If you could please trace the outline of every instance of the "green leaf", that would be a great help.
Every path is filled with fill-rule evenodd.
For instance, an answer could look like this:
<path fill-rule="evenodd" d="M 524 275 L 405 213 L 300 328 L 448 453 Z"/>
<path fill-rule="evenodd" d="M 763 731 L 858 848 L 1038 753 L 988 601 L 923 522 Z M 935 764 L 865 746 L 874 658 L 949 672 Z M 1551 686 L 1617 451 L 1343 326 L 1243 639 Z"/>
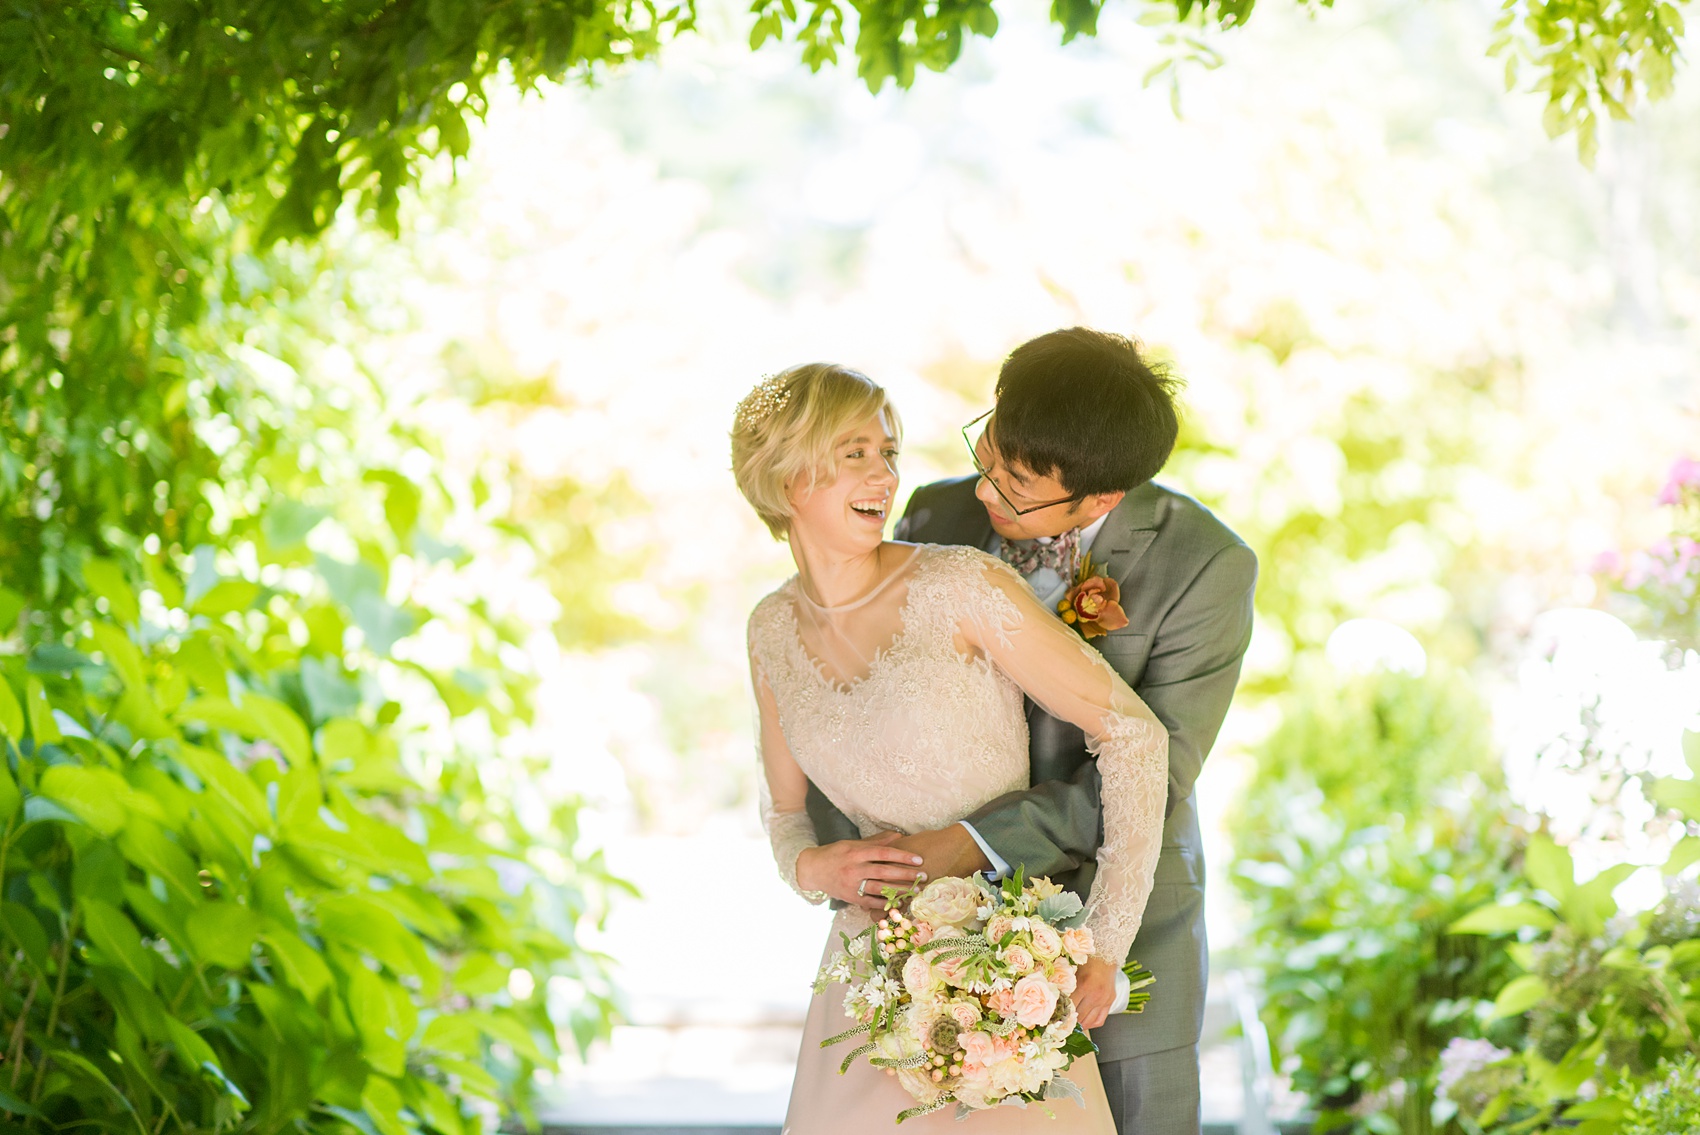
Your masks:
<path fill-rule="evenodd" d="M 1528 927 L 1547 931 L 1557 924 L 1557 919 L 1548 909 L 1532 903 L 1521 902 L 1509 905 L 1491 904 L 1478 908 L 1454 922 L 1447 930 L 1453 934 L 1480 934 L 1487 935 L 1509 933 Z"/>
<path fill-rule="evenodd" d="M 260 915 L 249 909 L 231 902 L 212 902 L 199 907 L 187 917 L 186 930 L 190 943 L 202 959 L 227 969 L 241 969 L 249 963 L 254 945 L 262 929 L 263 921 Z"/>
<path fill-rule="evenodd" d="M 369 1076 L 362 1090 L 361 1099 L 362 1108 L 382 1135 L 416 1135 L 416 1129 L 401 1120 L 403 1103 L 399 1092 L 390 1080 Z M 400 1072 L 389 1074 L 399 1076 Z"/>
<path fill-rule="evenodd" d="M 1694 776 L 1700 779 L 1700 732 L 1685 729 L 1681 741 L 1685 762 Z"/>
<path fill-rule="evenodd" d="M 309 1004 L 317 1005 L 320 997 L 331 985 L 332 975 L 320 954 L 307 944 L 293 930 L 273 922 L 260 933 L 260 939 L 268 949 L 273 963 L 282 971 L 289 982 L 304 995 Z"/>
<path fill-rule="evenodd" d="M 22 801 L 21 793 L 10 772 L 4 757 L 0 755 L 0 831 L 4 830 L 8 821 L 17 813 Z"/>
<path fill-rule="evenodd" d="M 98 899 L 87 898 L 82 901 L 83 923 L 90 941 L 97 946 L 108 961 L 127 970 L 145 986 L 151 986 L 153 981 L 153 968 L 148 950 L 143 946 L 140 934 L 126 915 L 115 907 Z"/>
<path fill-rule="evenodd" d="M 286 499 L 277 499 L 267 510 L 262 520 L 262 531 L 267 542 L 274 551 L 289 551 L 302 545 L 309 534 L 329 515 L 328 511 Z"/>
<path fill-rule="evenodd" d="M 241 579 L 227 579 L 216 584 L 195 602 L 191 608 L 193 614 L 216 618 L 229 613 L 248 610 L 264 590 L 257 584 Z"/>
<path fill-rule="evenodd" d="M 14 630 L 19 616 L 27 605 L 25 598 L 16 591 L 0 585 L 0 640 L 9 637 Z"/>
<path fill-rule="evenodd" d="M 1544 981 L 1536 975 L 1528 974 L 1515 978 L 1503 988 L 1494 1003 L 1492 1018 L 1498 1019 L 1520 1015 L 1538 1004 L 1548 996 L 1548 989 Z"/>
<path fill-rule="evenodd" d="M 21 1099 L 7 1091 L 0 1089 L 0 1109 L 28 1118 L 43 1118 L 40 1111 Z"/>
<path fill-rule="evenodd" d="M 127 804 L 133 792 L 126 781 L 116 773 L 104 768 L 87 768 L 71 765 L 56 765 L 44 770 L 38 783 L 38 794 L 64 806 L 67 810 L 104 836 L 112 836 L 122 827 L 128 814 Z"/>
<path fill-rule="evenodd" d="M 272 829 L 271 817 L 264 795 L 252 779 L 215 751 L 194 745 L 182 745 L 180 752 L 181 761 L 201 780 L 208 791 L 228 805 L 232 811 L 251 830 L 241 841 L 245 848 L 251 842 L 252 834 L 268 832 Z"/>
<path fill-rule="evenodd" d="M 1632 864 L 1619 864 L 1604 871 L 1586 884 L 1577 887 L 1561 906 L 1565 920 L 1584 935 L 1591 936 L 1603 933 L 1608 920 L 1617 913 L 1618 908 L 1612 891 L 1640 868 Z"/>
<path fill-rule="evenodd" d="M 83 563 L 83 581 L 95 595 L 107 600 L 111 612 L 120 622 L 134 626 L 140 622 L 140 611 L 136 596 L 121 567 L 111 560 L 91 557 Z"/>
<path fill-rule="evenodd" d="M 1574 888 L 1574 867 L 1570 854 L 1544 833 L 1538 833 L 1531 838 L 1525 854 L 1525 872 L 1529 879 L 1562 903 Z"/>
<path fill-rule="evenodd" d="M 146 689 L 142 655 L 130 638 L 122 629 L 109 623 L 97 622 L 91 628 L 91 636 L 126 687 L 133 689 Z"/>
<path fill-rule="evenodd" d="M 61 742 L 63 736 L 54 718 L 44 687 L 38 678 L 30 676 L 26 682 L 24 703 L 29 723 L 30 732 L 38 748 L 42 745 Z"/>
<path fill-rule="evenodd" d="M 0 926 L 6 934 L 22 951 L 39 972 L 46 974 L 48 963 L 49 941 L 37 918 L 28 908 L 17 902 L 6 902 L 0 905 Z"/>
<path fill-rule="evenodd" d="M 201 697 L 188 702 L 179 708 L 176 715 L 179 720 L 227 730 L 246 737 L 271 741 L 292 765 L 310 759 L 311 751 L 309 735 L 299 717 L 285 705 L 262 695 L 249 693 L 239 706 L 221 697 Z"/>
<path fill-rule="evenodd" d="M 21 743 L 25 735 L 24 729 L 25 723 L 23 708 L 19 703 L 14 692 L 4 677 L 0 675 L 0 734 L 11 740 L 15 744 Z"/>
<path fill-rule="evenodd" d="M 1691 819 L 1700 819 L 1700 779 L 1660 778 L 1654 782 L 1648 794 L 1654 803 L 1677 811 Z"/>
<path fill-rule="evenodd" d="M 192 1072 L 199 1073 L 204 1065 L 210 1064 L 215 1068 L 220 1067 L 216 1055 L 206 1041 L 175 1016 L 166 1016 L 166 1025 L 178 1056 L 185 1068 Z"/>

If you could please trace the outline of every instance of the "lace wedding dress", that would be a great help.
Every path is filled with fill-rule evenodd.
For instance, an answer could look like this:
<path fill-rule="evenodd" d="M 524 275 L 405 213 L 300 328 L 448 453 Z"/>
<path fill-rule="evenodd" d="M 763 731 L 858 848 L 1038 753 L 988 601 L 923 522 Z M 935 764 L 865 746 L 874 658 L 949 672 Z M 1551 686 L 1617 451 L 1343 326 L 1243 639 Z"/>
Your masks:
<path fill-rule="evenodd" d="M 1099 763 L 1105 831 L 1087 912 L 1097 955 L 1119 968 L 1138 930 L 1159 854 L 1167 780 L 1167 736 L 1162 726 L 1097 652 L 1038 603 L 1019 576 L 1000 561 L 971 548 L 892 543 L 881 550 L 901 562 L 872 593 L 849 605 L 827 608 L 811 602 L 793 578 L 758 604 L 749 620 L 749 647 L 761 718 L 762 810 L 780 873 L 795 890 L 797 857 L 816 840 L 803 806 L 809 779 L 869 837 L 886 828 L 912 832 L 945 827 L 1006 792 L 1028 787 L 1029 761 L 1023 694 L 1084 730 Z M 888 1128 L 913 1101 L 893 1077 L 859 1059 L 841 1076 L 842 1051 L 820 1048 L 818 1042 L 849 1027 L 838 984 L 810 1004 L 784 1135 L 859 1135 Z M 1043 1132 L 1115 1134 L 1095 1060 L 1086 1057 L 1065 1073 L 1086 1093 L 1086 1109 L 1067 1101 L 978 1111 L 959 1127 L 950 1108 L 908 1122 L 903 1129 L 971 1135 Z M 839 944 L 840 930 L 854 935 L 869 924 L 866 910 L 848 906 L 835 917 L 822 958 Z"/>

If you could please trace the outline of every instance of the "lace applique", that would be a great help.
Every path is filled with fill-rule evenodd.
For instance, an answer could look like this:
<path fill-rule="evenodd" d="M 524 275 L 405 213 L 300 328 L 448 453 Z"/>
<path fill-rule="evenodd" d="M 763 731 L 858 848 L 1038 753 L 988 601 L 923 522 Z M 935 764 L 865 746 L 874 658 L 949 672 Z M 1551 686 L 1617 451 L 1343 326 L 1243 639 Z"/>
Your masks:
<path fill-rule="evenodd" d="M 1080 725 L 1093 741 L 1103 780 L 1105 839 L 1089 904 L 1099 953 L 1119 964 L 1141 921 L 1160 845 L 1167 784 L 1166 733 L 1096 651 L 1042 608 L 1010 567 L 974 548 L 922 546 L 881 608 L 856 612 L 855 639 L 886 644 L 870 658 L 864 675 L 845 686 L 832 680 L 809 654 L 799 627 L 795 578 L 764 599 L 751 614 L 748 643 L 756 666 L 774 696 L 785 753 L 764 754 L 764 760 L 791 760 L 867 836 L 887 827 L 910 832 L 945 827 L 1006 792 L 1027 787 L 1030 770 L 1023 690 L 1055 715 Z M 816 839 L 800 800 L 768 801 L 764 793 L 763 817 L 781 874 L 794 889 L 796 856 Z M 964 656 L 964 639 L 981 654 Z"/>
<path fill-rule="evenodd" d="M 1092 886 L 1085 925 L 1093 932 L 1095 953 L 1120 967 L 1139 931 L 1153 885 L 1161 841 L 1168 782 L 1168 735 L 1159 723 L 1141 717 L 1115 716 L 1089 747 L 1099 761 L 1104 837 L 1096 859 L 1100 865 Z"/>

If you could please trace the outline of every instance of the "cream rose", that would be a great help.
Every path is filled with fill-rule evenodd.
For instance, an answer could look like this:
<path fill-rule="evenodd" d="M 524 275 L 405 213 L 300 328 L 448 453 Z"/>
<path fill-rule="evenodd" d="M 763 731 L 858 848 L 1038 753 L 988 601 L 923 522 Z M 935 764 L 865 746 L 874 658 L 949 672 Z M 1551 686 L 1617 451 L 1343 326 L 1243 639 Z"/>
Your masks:
<path fill-rule="evenodd" d="M 1030 974 L 1017 982 L 1013 990 L 1014 1016 L 1018 1023 L 1027 1027 L 1039 1027 L 1049 1022 L 1057 1004 L 1058 990 L 1038 974 Z"/>
<path fill-rule="evenodd" d="M 987 924 L 985 934 L 988 941 L 995 945 L 1013 930 L 1013 921 L 1009 916 L 1000 914 L 994 916 Z"/>
<path fill-rule="evenodd" d="M 1011 945 L 1002 952 L 1002 961 L 1014 972 L 1018 974 L 1027 974 L 1034 968 L 1034 959 L 1032 955 L 1025 947 L 1018 945 Z"/>
<path fill-rule="evenodd" d="M 1031 927 L 1032 950 L 1036 957 L 1046 962 L 1062 954 L 1062 939 L 1055 929 L 1042 923 L 1036 922 Z"/>
<path fill-rule="evenodd" d="M 932 881 L 911 903 L 911 916 L 937 926 L 946 924 L 960 926 L 974 921 L 984 894 L 977 885 L 964 878 L 948 877 Z"/>
<path fill-rule="evenodd" d="M 1066 931 L 1063 935 L 1063 948 L 1075 964 L 1083 964 L 1091 955 L 1094 943 L 1091 931 L 1083 926 Z"/>

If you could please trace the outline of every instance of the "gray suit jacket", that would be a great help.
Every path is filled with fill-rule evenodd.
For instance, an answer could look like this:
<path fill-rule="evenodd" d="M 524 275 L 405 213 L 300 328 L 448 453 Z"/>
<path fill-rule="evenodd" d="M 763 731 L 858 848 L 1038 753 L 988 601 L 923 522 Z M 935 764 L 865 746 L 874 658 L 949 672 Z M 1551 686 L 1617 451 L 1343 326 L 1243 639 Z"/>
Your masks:
<path fill-rule="evenodd" d="M 1169 788 L 1165 832 L 1153 891 L 1130 955 L 1157 975 L 1152 999 L 1144 1014 L 1112 1016 L 1094 1035 L 1104 1061 L 1125 1059 L 1197 1043 L 1201 1030 L 1208 960 L 1203 903 L 1204 870 L 1194 785 L 1227 711 L 1250 635 L 1256 563 L 1252 550 L 1196 500 L 1151 482 L 1134 490 L 1110 513 L 1091 551 L 1119 583 L 1129 626 L 1091 641 L 1164 723 L 1169 733 Z M 986 842 L 1012 865 L 1063 883 L 1085 897 L 1089 892 L 1102 833 L 1098 774 L 1080 730 L 1028 704 L 1032 788 L 1002 796 L 968 817 Z M 901 539 L 986 548 L 993 534 L 985 510 L 973 495 L 977 477 L 934 482 L 915 491 L 894 535 Z M 858 830 L 811 785 L 807 806 L 821 842 L 858 837 Z"/>

